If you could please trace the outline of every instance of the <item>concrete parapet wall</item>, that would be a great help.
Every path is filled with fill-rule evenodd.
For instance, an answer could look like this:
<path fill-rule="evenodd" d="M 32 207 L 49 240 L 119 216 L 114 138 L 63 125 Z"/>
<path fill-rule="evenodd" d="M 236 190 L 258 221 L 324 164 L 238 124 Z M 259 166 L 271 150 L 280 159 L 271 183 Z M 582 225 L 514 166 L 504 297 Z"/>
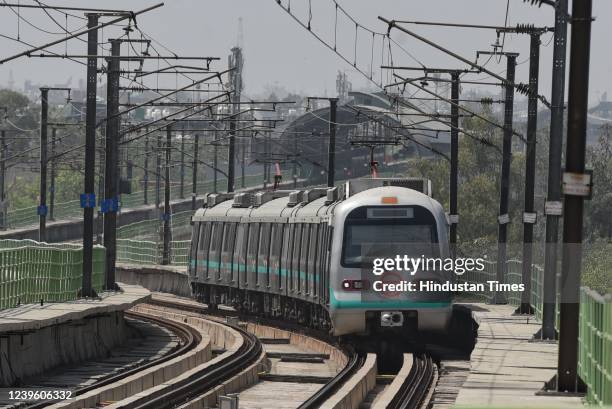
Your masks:
<path fill-rule="evenodd" d="M 364 364 L 335 394 L 335 395 L 322 404 L 321 409 L 357 409 L 361 403 L 376 385 L 377 367 L 376 354 L 368 354 Z"/>
<path fill-rule="evenodd" d="M 123 311 L 115 311 L 103 314 L 70 321 L 58 325 L 48 326 L 34 331 L 6 333 L 0 334 L 0 353 L 3 357 L 0 361 L 0 386 L 6 387 L 15 385 L 25 378 L 38 375 L 58 366 L 73 364 L 103 356 L 107 356 L 113 348 L 123 343 L 128 337 L 129 331 L 123 318 Z"/>
<path fill-rule="evenodd" d="M 150 292 L 140 287 L 120 284 L 121 292 L 106 294 L 100 299 L 79 300 L 61 303 L 51 303 L 43 305 L 31 304 L 0 311 L 0 386 L 12 386 L 26 378 L 38 375 L 58 366 L 68 365 L 108 355 L 113 348 L 123 343 L 130 336 L 130 332 L 124 320 L 123 312 L 139 302 L 150 299 Z"/>
<path fill-rule="evenodd" d="M 168 293 L 180 296 L 187 297 L 191 297 L 191 287 L 189 282 L 189 278 L 184 269 L 171 266 L 143 266 L 124 264 L 119 264 L 116 270 L 116 277 L 117 281 L 141 286 L 151 291 Z"/>
<path fill-rule="evenodd" d="M 116 402 L 128 399 L 135 399 L 155 389 L 167 387 L 173 380 L 186 373 L 196 370 L 211 360 L 212 356 L 212 344 L 210 334 L 217 339 L 216 333 L 223 331 L 215 325 L 208 326 L 204 325 L 196 326 L 202 334 L 202 340 L 198 346 L 185 354 L 127 377 L 118 382 L 98 388 L 79 396 L 72 400 L 58 403 L 50 408 L 64 408 L 77 409 L 85 407 L 99 407 L 102 402 Z M 145 307 L 136 306 L 133 310 L 150 315 L 152 311 Z M 167 318 L 173 318 L 164 313 Z M 175 320 L 182 322 L 181 318 Z M 153 311 L 155 316 L 159 314 Z M 232 335 L 227 337 L 233 339 Z"/>

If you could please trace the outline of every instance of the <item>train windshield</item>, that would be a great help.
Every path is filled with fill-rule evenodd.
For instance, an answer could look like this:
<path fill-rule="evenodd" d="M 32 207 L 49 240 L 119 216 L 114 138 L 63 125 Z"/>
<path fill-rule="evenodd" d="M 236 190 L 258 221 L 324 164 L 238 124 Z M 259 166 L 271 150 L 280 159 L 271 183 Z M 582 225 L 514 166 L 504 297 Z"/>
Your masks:
<path fill-rule="evenodd" d="M 371 208 L 362 211 L 352 211 L 345 223 L 342 262 L 343 267 L 370 267 L 374 258 L 394 258 L 398 255 L 418 258 L 422 256 L 429 257 L 435 257 L 439 255 L 435 220 L 429 211 L 422 208 L 409 213 L 409 217 L 398 217 L 384 218 L 370 217 L 374 214 Z"/>

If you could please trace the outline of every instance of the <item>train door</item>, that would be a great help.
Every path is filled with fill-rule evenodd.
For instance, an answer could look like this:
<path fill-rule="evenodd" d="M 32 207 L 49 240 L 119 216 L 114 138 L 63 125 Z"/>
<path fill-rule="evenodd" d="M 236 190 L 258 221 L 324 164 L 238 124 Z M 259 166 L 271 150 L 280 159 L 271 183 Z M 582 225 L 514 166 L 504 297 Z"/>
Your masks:
<path fill-rule="evenodd" d="M 257 257 L 258 253 L 260 230 L 260 223 L 249 223 L 250 227 L 249 228 L 246 263 L 247 264 L 246 275 L 246 286 L 251 289 L 255 289 L 257 278 L 257 273 L 258 261 Z"/>
<path fill-rule="evenodd" d="M 309 296 L 312 300 L 315 300 L 317 295 L 316 287 L 318 282 L 318 271 L 317 264 L 318 254 L 317 250 L 318 246 L 318 236 L 319 224 L 310 224 L 310 237 L 309 241 L 308 262 L 308 271 L 307 292 Z"/>
<path fill-rule="evenodd" d="M 235 244 L 237 223 L 225 223 L 225 227 L 223 236 L 220 265 L 220 278 L 222 283 L 227 285 L 231 284 L 233 267 L 232 258 Z"/>
<path fill-rule="evenodd" d="M 272 225 L 270 259 L 270 279 L 269 283 L 270 291 L 275 293 L 279 293 L 283 287 L 282 282 L 281 260 L 283 247 L 284 241 L 283 233 L 285 224 L 279 223 L 275 223 Z"/>
<path fill-rule="evenodd" d="M 301 234 L 302 228 L 302 224 L 294 223 L 293 246 L 291 258 L 291 292 L 295 298 L 299 295 L 300 263 L 299 264 L 300 254 L 300 245 L 302 236 Z"/>
<path fill-rule="evenodd" d="M 198 246 L 200 235 L 200 230 L 201 222 L 194 222 L 192 229 L 192 236 L 189 257 L 188 271 L 189 271 L 190 280 L 193 281 L 197 275 L 197 258 Z"/>
<path fill-rule="evenodd" d="M 258 256 L 256 283 L 257 286 L 265 287 L 269 287 L 269 255 L 270 245 L 271 223 L 261 223 Z"/>
<path fill-rule="evenodd" d="M 300 249 L 299 262 L 300 277 L 298 290 L 302 298 L 308 298 L 309 263 L 309 236 L 310 232 L 311 224 L 305 222 L 302 226 L 302 237 Z"/>

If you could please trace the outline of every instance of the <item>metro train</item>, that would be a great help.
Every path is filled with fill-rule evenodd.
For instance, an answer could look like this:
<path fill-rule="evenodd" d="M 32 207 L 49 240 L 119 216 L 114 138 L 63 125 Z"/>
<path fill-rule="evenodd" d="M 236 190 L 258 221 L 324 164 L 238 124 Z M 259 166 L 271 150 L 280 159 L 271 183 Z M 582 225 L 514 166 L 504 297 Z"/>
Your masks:
<path fill-rule="evenodd" d="M 339 187 L 289 191 L 263 191 L 255 193 L 209 194 L 205 206 L 197 210 L 192 219 L 192 235 L 189 270 L 192 292 L 197 299 L 213 308 L 219 305 L 229 305 L 252 314 L 289 320 L 327 331 L 333 336 L 381 333 L 388 331 L 443 331 L 449 323 L 452 309 L 452 295 L 445 293 L 403 292 L 380 292 L 373 289 L 374 280 L 391 283 L 407 280 L 430 280 L 441 282 L 452 280 L 453 272 L 421 271 L 413 275 L 397 271 L 386 272 L 378 277 L 372 274 L 373 259 L 407 254 L 414 257 L 448 257 L 449 251 L 446 216 L 441 205 L 430 197 L 431 185 L 427 179 L 381 179 L 354 179 Z"/>

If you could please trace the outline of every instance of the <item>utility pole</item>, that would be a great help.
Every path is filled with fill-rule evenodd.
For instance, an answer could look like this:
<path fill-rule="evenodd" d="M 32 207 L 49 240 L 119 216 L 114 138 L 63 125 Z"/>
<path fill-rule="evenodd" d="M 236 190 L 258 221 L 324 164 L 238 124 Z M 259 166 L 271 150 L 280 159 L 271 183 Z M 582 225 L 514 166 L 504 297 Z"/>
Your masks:
<path fill-rule="evenodd" d="M 334 187 L 335 169 L 335 148 L 336 130 L 336 126 L 337 106 L 338 98 L 329 98 L 330 105 L 329 128 L 329 133 L 328 164 L 328 168 L 327 183 L 328 187 Z"/>
<path fill-rule="evenodd" d="M 228 152 L 228 167 L 227 188 L 227 192 L 230 193 L 234 191 L 234 185 L 235 157 L 235 122 L 231 121 L 229 125 L 230 127 L 229 139 Z M 216 143 L 215 145 L 215 162 L 216 160 Z"/>
<path fill-rule="evenodd" d="M 118 189 L 119 175 L 119 135 L 120 127 L 119 104 L 120 46 L 120 40 L 111 39 L 111 58 L 107 59 L 108 72 L 107 77 L 107 108 L 105 156 L 105 184 L 104 199 L 101 206 L 104 217 L 104 245 L 106 249 L 106 276 L 105 289 L 110 290 L 116 289 L 115 278 L 116 250 L 116 232 L 117 214 L 119 207 Z"/>
<path fill-rule="evenodd" d="M 270 180 L 270 159 L 271 155 L 270 150 L 270 132 L 266 132 L 264 136 L 264 155 L 265 159 L 264 164 L 264 175 L 263 188 L 266 189 L 268 184 Z"/>
<path fill-rule="evenodd" d="M 149 159 L 150 155 L 149 150 L 149 139 L 148 134 L 145 138 L 145 149 L 144 168 L 143 187 L 144 193 L 143 202 L 146 206 L 148 203 L 148 192 L 149 188 L 148 184 L 149 180 Z M 146 128 L 145 133 L 149 132 Z"/>
<path fill-rule="evenodd" d="M 155 205 L 157 210 L 161 209 L 160 208 L 161 196 L 161 161 L 162 143 L 162 139 L 161 132 L 157 132 L 157 141 L 156 164 L 156 188 Z"/>
<path fill-rule="evenodd" d="M 450 237 L 451 253 L 454 258 L 456 254 L 458 214 L 457 198 L 458 196 L 458 156 L 459 112 L 458 106 L 459 100 L 459 89 L 460 73 L 454 70 L 451 74 L 452 83 L 451 86 L 451 100 L 453 103 L 451 106 L 451 152 L 450 175 L 450 191 L 449 210 L 450 232 Z"/>
<path fill-rule="evenodd" d="M 504 110 L 505 108 L 503 139 L 499 212 L 498 221 L 499 225 L 498 230 L 498 243 L 497 266 L 496 279 L 501 283 L 505 283 L 507 266 L 506 262 L 507 254 L 507 226 L 510 221 L 508 213 L 508 207 L 510 180 L 510 168 L 511 162 L 513 114 L 514 86 L 517 53 L 505 53 L 507 60 L 507 75 L 505 87 L 505 99 Z M 507 300 L 504 292 L 495 292 L 491 302 L 494 304 L 506 304 Z"/>
<path fill-rule="evenodd" d="M 213 154 L 214 154 L 213 163 L 214 170 L 213 177 L 213 192 L 217 194 L 218 188 L 218 175 L 217 171 L 218 167 L 218 147 L 217 143 L 214 139 L 216 139 L 216 136 L 213 136 Z"/>
<path fill-rule="evenodd" d="M 241 148 L 242 146 L 241 153 L 241 188 L 245 188 L 246 184 L 245 183 L 245 177 L 246 157 L 246 148 L 247 144 L 245 139 L 243 136 L 241 139 Z"/>
<path fill-rule="evenodd" d="M 47 134 L 48 112 L 48 102 L 49 88 L 40 88 L 41 94 L 41 113 L 40 136 L 40 181 L 38 214 L 39 216 L 39 242 L 46 242 L 46 216 L 48 211 L 46 202 L 47 184 Z"/>
<path fill-rule="evenodd" d="M 572 22 L 568 98 L 568 122 L 565 171 L 563 175 L 564 210 L 563 227 L 563 243 L 560 312 L 557 387 L 560 392 L 578 392 L 582 385 L 577 373 L 578 353 L 579 319 L 583 229 L 583 211 L 584 199 L 591 194 L 591 174 L 585 171 L 589 72 L 592 12 L 592 0 L 572 1 Z"/>
<path fill-rule="evenodd" d="M 180 198 L 184 200 L 184 187 L 185 165 L 185 126 L 183 123 L 181 130 L 181 151 L 180 178 Z"/>
<path fill-rule="evenodd" d="M 98 14 L 88 13 L 88 29 L 93 29 L 88 32 L 87 65 L 86 127 L 85 142 L 85 165 L 84 192 L 81 196 L 81 206 L 84 210 L 83 231 L 83 271 L 81 297 L 89 297 L 95 295 L 92 285 L 93 253 L 94 209 L 96 205 L 95 190 L 96 120 L 97 66 L 98 29 L 94 29 L 98 24 Z"/>
<path fill-rule="evenodd" d="M 199 135 L 197 132 L 194 136 L 194 147 L 192 167 L 192 204 L 191 208 L 195 211 L 196 207 L 197 191 L 197 182 L 198 162 L 199 140 Z"/>
<path fill-rule="evenodd" d="M 56 128 L 54 127 L 52 128 L 51 151 L 51 158 L 50 178 L 49 199 L 50 203 L 49 208 L 49 218 L 51 221 L 55 220 L 54 216 L 55 196 L 55 191 L 56 169 L 56 161 L 55 157 L 56 149 Z"/>
<path fill-rule="evenodd" d="M 165 189 L 163 221 L 163 247 L 162 264 L 166 265 L 170 264 L 170 243 L 171 239 L 170 222 L 171 215 L 170 206 L 170 178 L 171 156 L 171 134 L 172 130 L 170 126 L 166 126 L 165 165 Z"/>
<path fill-rule="evenodd" d="M 297 165 L 298 149 L 297 136 L 293 136 L 293 165 L 292 169 L 293 183 L 293 189 L 297 188 Z"/>
<path fill-rule="evenodd" d="M 523 244 L 522 281 L 524 288 L 521 294 L 521 303 L 516 312 L 520 314 L 533 314 L 534 310 L 531 306 L 531 285 L 533 250 L 533 230 L 537 217 L 534 207 L 537 135 L 538 80 L 539 74 L 540 32 L 532 32 L 530 36 L 529 80 L 528 109 L 527 137 L 525 161 L 525 181 L 523 227 Z"/>
<path fill-rule="evenodd" d="M 565 79 L 567 36 L 567 22 L 568 0 L 558 0 L 555 9 L 555 23 L 552 78 L 550 135 L 549 150 L 547 196 L 545 207 L 546 221 L 546 232 L 545 263 L 543 285 L 543 299 L 542 326 L 539 337 L 546 340 L 556 340 L 555 319 L 556 297 L 556 283 L 558 252 L 558 229 L 559 219 L 562 214 L 561 189 L 561 168 L 563 139 Z"/>
<path fill-rule="evenodd" d="M 0 207 L 1 205 L 0 214 L 0 228 L 5 230 L 7 223 L 7 211 L 8 207 L 6 202 L 5 191 L 6 167 L 6 159 L 8 156 L 7 152 L 6 137 L 6 132 L 4 129 L 0 131 L 0 146 L 1 150 L 0 155 Z"/>

